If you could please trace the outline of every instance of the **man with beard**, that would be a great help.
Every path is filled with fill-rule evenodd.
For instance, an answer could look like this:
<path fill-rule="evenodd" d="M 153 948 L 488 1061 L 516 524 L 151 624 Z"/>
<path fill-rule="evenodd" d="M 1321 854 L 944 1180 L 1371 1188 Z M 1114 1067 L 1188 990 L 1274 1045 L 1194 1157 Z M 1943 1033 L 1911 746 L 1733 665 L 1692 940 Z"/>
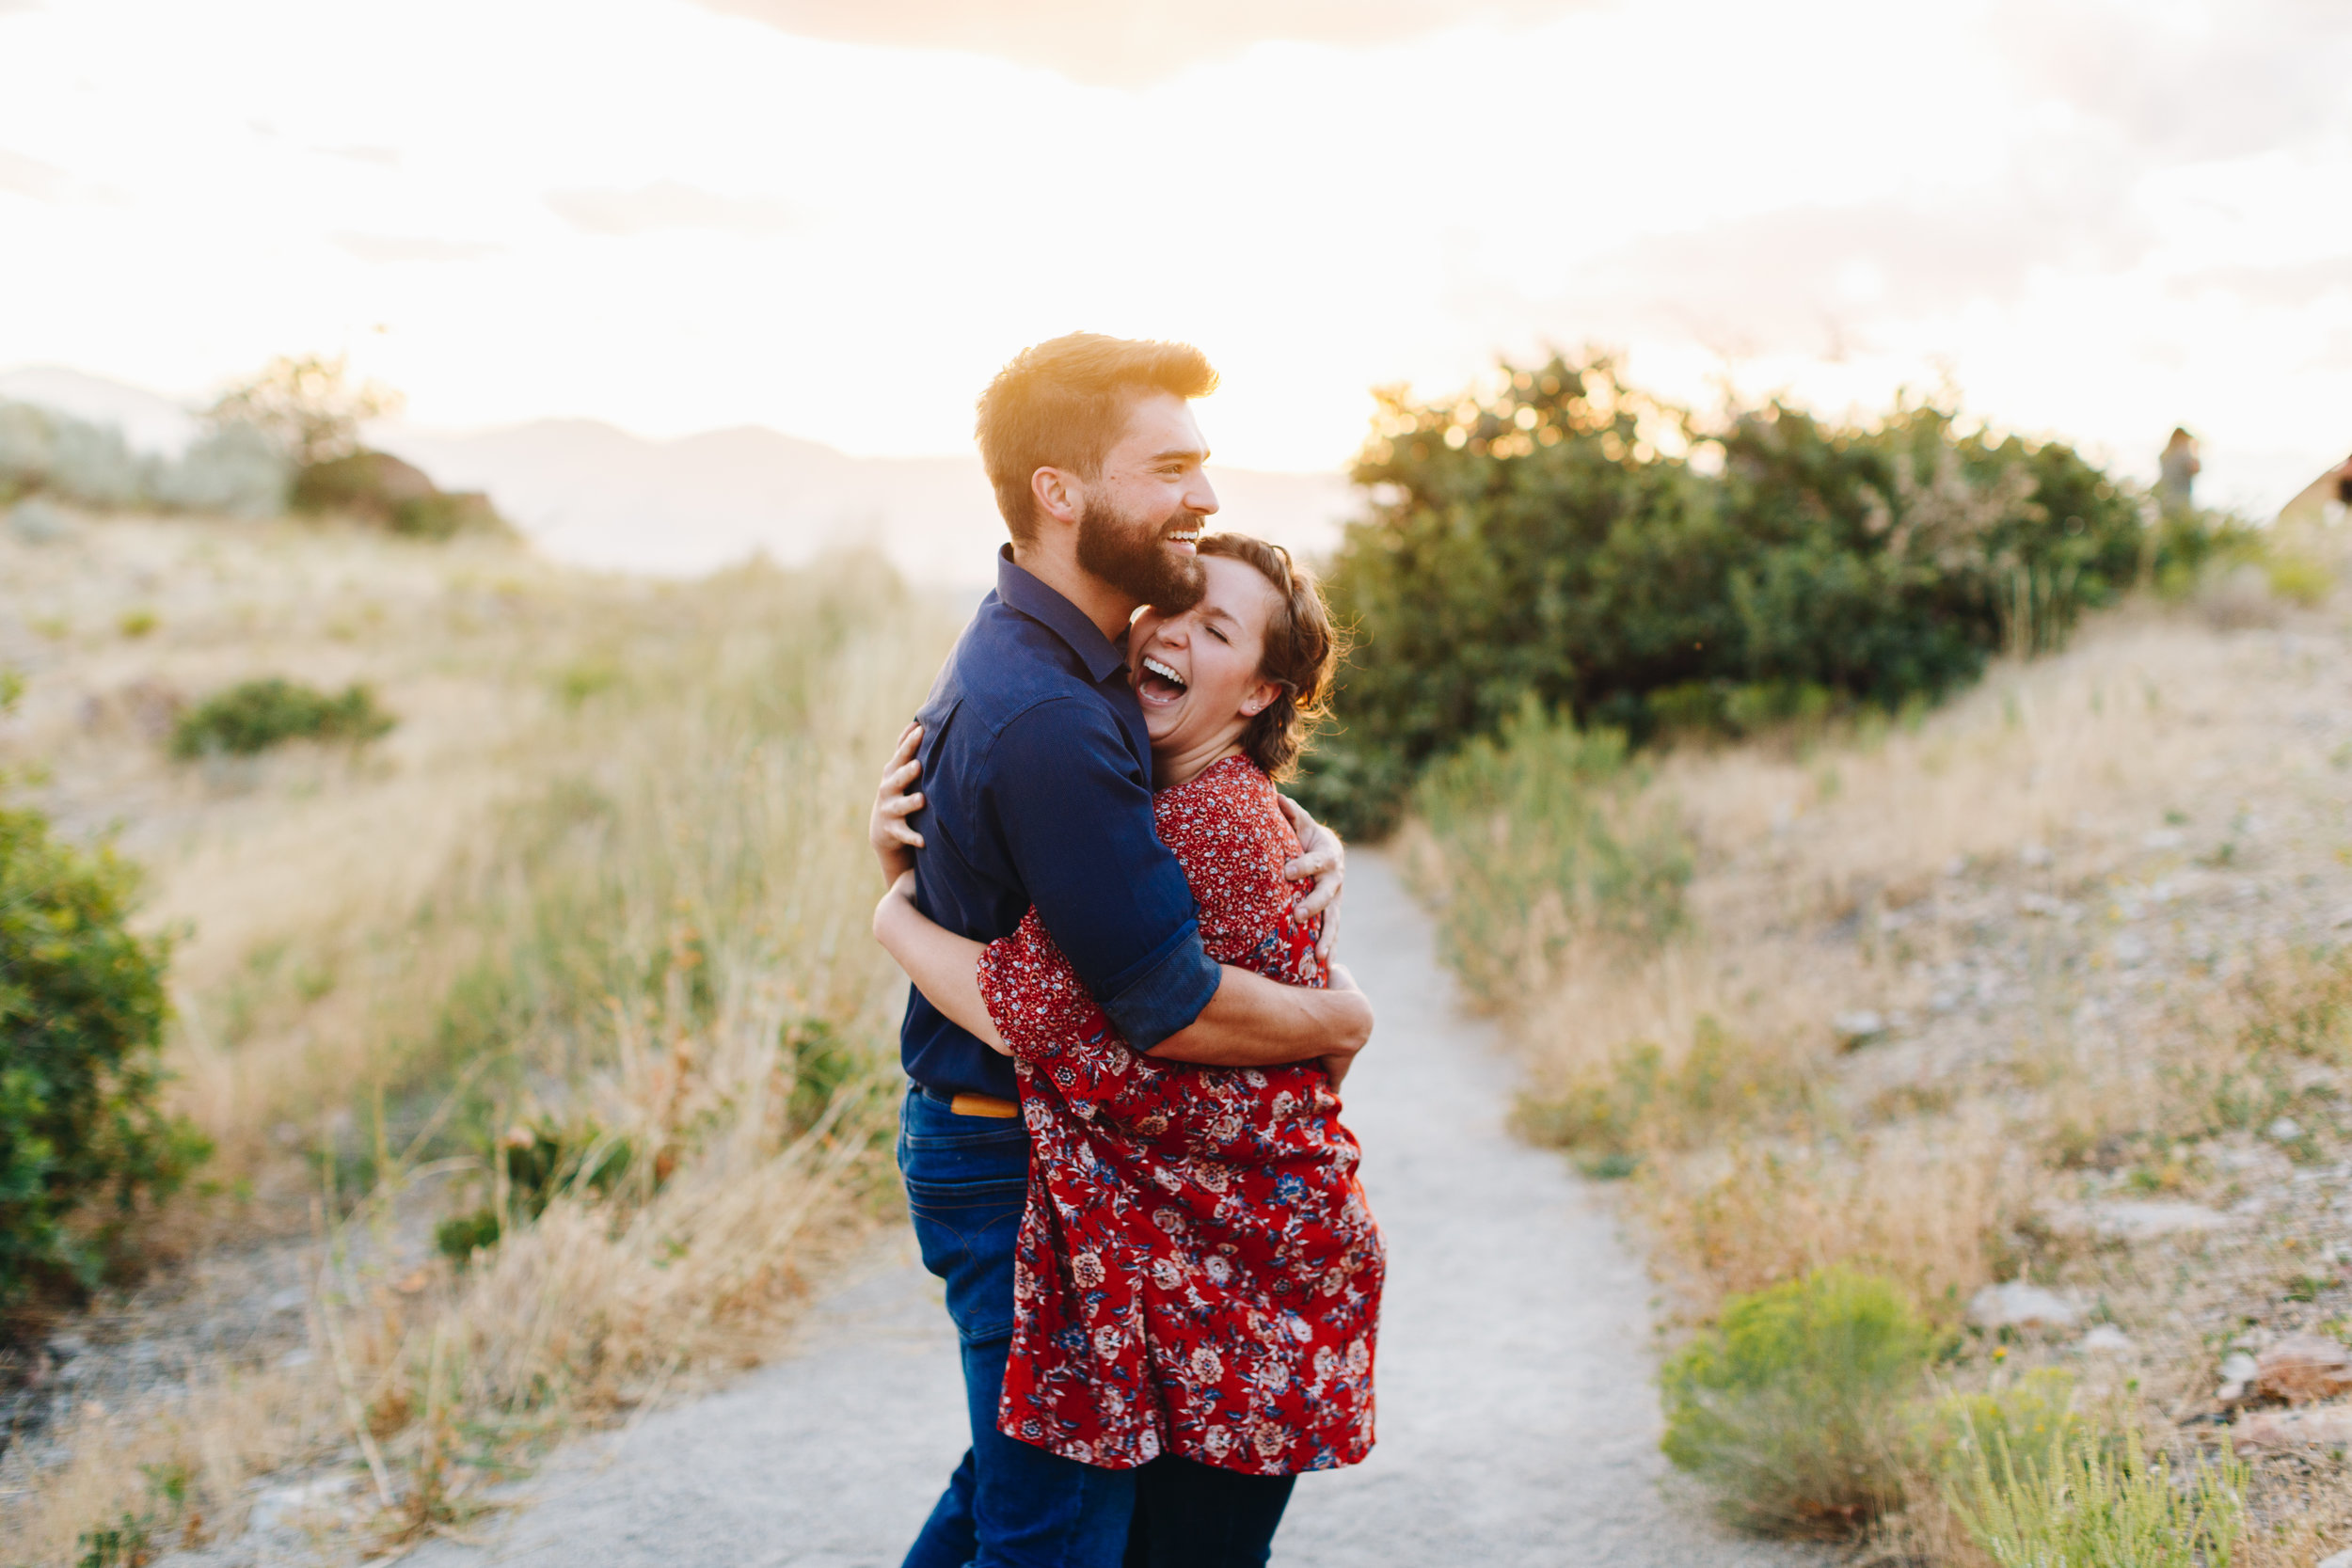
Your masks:
<path fill-rule="evenodd" d="M 1105 1014 L 1136 1048 L 1173 1060 L 1245 1067 L 1353 1054 L 1369 1038 L 1372 1013 L 1359 992 L 1287 987 L 1205 958 L 1184 874 L 1154 832 L 1151 747 L 1125 658 L 1127 626 L 1143 604 L 1179 611 L 1199 602 L 1205 581 L 1194 546 L 1217 501 L 1201 469 L 1208 452 L 1189 404 L 1217 379 L 1197 348 L 1075 333 L 1023 351 L 993 380 L 978 403 L 977 441 L 1012 543 L 999 556 L 997 584 L 958 642 L 885 777 L 884 794 L 919 776 L 904 821 L 876 812 L 873 832 L 917 847 L 918 907 L 935 922 L 983 943 L 1009 935 L 1032 905 Z M 1012 1065 L 911 990 L 901 1051 L 909 1080 L 898 1153 L 924 1265 L 941 1278 L 961 1342 L 972 1443 L 906 1560 L 906 1568 L 1113 1568 L 1124 1556 L 1135 1472 L 1089 1465 L 1001 1435 L 996 1415 L 1016 1310 L 1013 1259 L 1030 1163 Z M 1337 895 L 1341 857 L 1335 838 L 1301 818 L 1308 856 L 1285 873 L 1317 878 L 1316 908 Z"/>

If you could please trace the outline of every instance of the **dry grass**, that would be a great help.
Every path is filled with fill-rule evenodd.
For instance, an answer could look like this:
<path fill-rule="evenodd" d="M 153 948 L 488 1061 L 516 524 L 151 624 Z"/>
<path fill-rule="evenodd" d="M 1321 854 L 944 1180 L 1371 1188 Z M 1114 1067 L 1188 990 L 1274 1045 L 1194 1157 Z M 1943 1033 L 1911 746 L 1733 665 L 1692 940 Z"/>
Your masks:
<path fill-rule="evenodd" d="M 219 1144 L 212 1196 L 162 1219 L 182 1248 L 235 1246 L 286 1232 L 314 1236 L 305 1365 L 277 1370 L 230 1355 L 141 1410 L 85 1407 L 46 1445 L 17 1444 L 1 1474 L 9 1561 L 72 1562 L 80 1535 L 132 1515 L 160 1533 L 238 1528 L 253 1475 L 319 1464 L 364 1474 L 362 1539 L 447 1528 L 467 1516 L 473 1490 L 568 1422 L 615 1413 L 757 1354 L 861 1215 L 888 1109 L 879 1100 L 898 977 L 863 935 L 875 887 L 861 832 L 869 775 L 946 647 L 954 618 L 856 560 L 794 575 L 754 569 L 680 587 L 570 575 L 490 545 L 441 548 L 306 529 L 123 521 L 87 525 L 68 554 L 0 543 L 0 571 L 30 592 L 0 614 L 0 659 L 30 673 L 27 700 L 0 747 L 45 768 L 41 800 L 70 829 L 119 824 L 124 847 L 151 869 L 150 920 L 184 930 L 172 973 L 181 1022 L 168 1048 L 180 1102 Z M 299 747 L 249 763 L 175 767 L 163 758 L 155 714 L 234 678 L 281 673 L 325 684 L 369 680 L 401 727 L 367 752 Z M 431 1253 L 437 1216 L 506 1196 L 490 1137 L 528 1117 L 592 1127 L 631 1149 L 630 1175 L 611 1196 L 565 1192 L 463 1270 Z M 812 1039 L 866 1061 L 819 1117 L 793 1090 Z M 155 619 L 134 639 L 118 630 L 132 598 Z"/>

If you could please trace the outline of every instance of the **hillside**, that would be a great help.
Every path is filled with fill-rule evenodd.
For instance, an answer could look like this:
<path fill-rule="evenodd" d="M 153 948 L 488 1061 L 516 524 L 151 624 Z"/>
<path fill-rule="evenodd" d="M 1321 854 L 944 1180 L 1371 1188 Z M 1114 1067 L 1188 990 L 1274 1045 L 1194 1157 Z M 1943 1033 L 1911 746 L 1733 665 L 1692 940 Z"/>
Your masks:
<path fill-rule="evenodd" d="M 683 578 L 739 562 L 755 554 L 793 566 L 843 547 L 878 551 L 912 582 L 966 592 L 993 584 L 993 554 L 1005 536 L 977 456 L 860 457 L 755 425 L 654 440 L 591 419 L 551 419 L 485 431 L 437 431 L 388 423 L 369 430 L 370 442 L 420 467 L 445 490 L 486 492 L 495 507 L 552 560 L 577 565 Z M 1221 522 L 1305 553 L 1327 549 L 1359 499 L 1342 475 L 1216 468 L 1211 471 L 1224 507 Z M 144 389 L 63 368 L 39 367 L 0 372 L 0 399 L 36 404 L 120 430 L 135 451 L 178 452 L 200 428 L 186 407 Z"/>

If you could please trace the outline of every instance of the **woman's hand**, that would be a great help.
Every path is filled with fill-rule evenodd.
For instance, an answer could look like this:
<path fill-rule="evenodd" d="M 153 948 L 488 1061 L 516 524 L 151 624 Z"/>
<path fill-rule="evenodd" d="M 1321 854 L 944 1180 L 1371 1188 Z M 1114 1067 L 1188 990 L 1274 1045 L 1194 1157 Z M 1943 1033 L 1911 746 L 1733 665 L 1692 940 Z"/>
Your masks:
<path fill-rule="evenodd" d="M 1336 1092 L 1344 1081 L 1355 1058 L 1355 1053 L 1320 1057 L 1332 1089 Z M 1330 989 L 1360 991 L 1351 974 L 1344 966 L 1336 963 L 1329 966 L 1328 982 Z"/>
<path fill-rule="evenodd" d="M 914 870 L 914 850 L 924 847 L 923 836 L 907 826 L 905 818 L 923 806 L 925 798 L 920 791 L 909 792 L 909 787 L 920 778 L 920 764 L 914 758 L 923 732 L 919 723 L 911 723 L 903 733 L 882 779 L 869 820 L 869 841 L 879 859 L 885 880 L 894 883 Z"/>
<path fill-rule="evenodd" d="M 1316 947 L 1318 959 L 1327 965 L 1334 947 L 1344 874 L 1345 848 L 1339 837 L 1289 797 L 1277 793 L 1279 805 L 1293 826 L 1302 847 L 1302 855 L 1282 867 L 1282 877 L 1287 880 L 1313 879 L 1315 886 L 1298 905 L 1295 912 L 1302 918 L 1320 912 L 1325 916 Z"/>

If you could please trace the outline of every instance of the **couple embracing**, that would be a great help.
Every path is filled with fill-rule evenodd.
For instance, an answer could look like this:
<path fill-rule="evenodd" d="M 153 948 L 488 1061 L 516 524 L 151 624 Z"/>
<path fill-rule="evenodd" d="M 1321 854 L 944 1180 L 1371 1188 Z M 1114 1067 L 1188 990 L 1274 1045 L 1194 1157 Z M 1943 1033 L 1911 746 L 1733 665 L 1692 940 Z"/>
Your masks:
<path fill-rule="evenodd" d="M 1028 348 L 997 375 L 978 403 L 977 440 L 1012 544 L 884 777 L 870 827 L 891 889 L 876 909 L 875 934 L 914 982 L 901 1035 L 909 1080 L 898 1151 L 924 1265 L 942 1279 L 960 1339 L 973 1442 L 905 1561 L 908 1568 L 1211 1568 L 1263 1563 L 1296 1475 L 1359 1462 L 1373 1444 L 1373 1357 L 1385 1257 L 1335 1091 L 1373 1029 L 1372 1008 L 1329 954 L 1343 858 L 1338 841 L 1276 791 L 1330 681 L 1338 648 L 1319 590 L 1278 546 L 1204 528 L 1216 507 L 1191 404 L 1216 376 L 1196 348 L 1077 334 Z"/>

